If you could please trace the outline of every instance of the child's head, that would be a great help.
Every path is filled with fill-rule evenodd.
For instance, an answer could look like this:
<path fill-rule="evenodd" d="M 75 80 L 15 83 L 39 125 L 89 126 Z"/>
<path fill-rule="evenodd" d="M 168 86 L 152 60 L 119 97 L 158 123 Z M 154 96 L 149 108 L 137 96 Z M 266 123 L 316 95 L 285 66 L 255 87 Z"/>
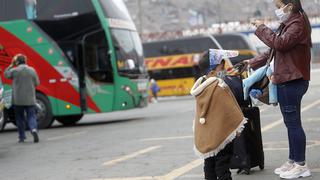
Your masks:
<path fill-rule="evenodd" d="M 206 75 L 210 73 L 212 74 L 216 74 L 216 72 L 222 71 L 224 70 L 224 66 L 225 62 L 223 59 L 219 64 L 211 65 L 210 64 L 210 52 L 211 51 L 207 50 L 201 56 L 200 60 L 198 64 L 200 70 L 200 74 L 202 75 Z"/>

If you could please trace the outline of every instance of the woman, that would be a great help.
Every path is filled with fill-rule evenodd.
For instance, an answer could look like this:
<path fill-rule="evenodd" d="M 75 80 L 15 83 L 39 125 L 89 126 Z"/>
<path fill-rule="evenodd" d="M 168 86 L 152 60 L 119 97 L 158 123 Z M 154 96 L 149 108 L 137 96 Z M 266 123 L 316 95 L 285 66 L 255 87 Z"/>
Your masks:
<path fill-rule="evenodd" d="M 289 147 L 289 160 L 280 167 L 275 170 L 276 174 L 285 179 L 290 179 L 302 177 L 307 177 L 311 175 L 310 171 L 307 166 L 305 161 L 306 141 L 305 133 L 301 124 L 301 101 L 309 86 L 310 74 L 310 66 L 311 56 L 310 49 L 312 45 L 311 42 L 311 27 L 307 16 L 302 7 L 300 0 L 273 0 L 277 8 L 275 12 L 281 23 L 280 29 L 282 29 L 280 35 L 274 32 L 257 19 L 253 24 L 258 28 L 255 33 L 259 39 L 263 41 L 266 45 L 275 50 L 274 67 L 274 71 L 271 78 L 272 82 L 277 85 L 278 100 L 283 118 L 288 131 Z M 247 61 L 252 68 L 256 69 L 265 65 L 270 54 L 266 53 Z"/>

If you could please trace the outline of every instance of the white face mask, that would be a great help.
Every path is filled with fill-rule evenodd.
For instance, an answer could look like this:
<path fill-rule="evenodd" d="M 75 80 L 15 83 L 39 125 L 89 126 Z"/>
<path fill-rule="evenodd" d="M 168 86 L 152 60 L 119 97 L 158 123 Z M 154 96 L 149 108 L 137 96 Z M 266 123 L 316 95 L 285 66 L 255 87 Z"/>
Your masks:
<path fill-rule="evenodd" d="M 288 18 L 290 14 L 291 13 L 286 13 L 285 14 L 284 9 L 287 7 L 285 6 L 279 9 L 275 10 L 275 13 L 278 18 L 281 22 L 283 22 L 288 19 Z"/>

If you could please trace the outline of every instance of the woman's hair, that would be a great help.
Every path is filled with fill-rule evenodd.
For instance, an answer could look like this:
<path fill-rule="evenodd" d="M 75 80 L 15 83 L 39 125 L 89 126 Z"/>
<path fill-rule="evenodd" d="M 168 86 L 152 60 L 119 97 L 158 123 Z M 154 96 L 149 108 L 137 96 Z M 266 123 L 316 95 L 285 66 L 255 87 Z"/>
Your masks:
<path fill-rule="evenodd" d="M 309 34 L 311 34 L 312 28 L 311 29 L 311 24 L 307 15 L 302 7 L 301 1 L 299 0 L 280 0 L 286 5 L 290 3 L 294 5 L 292 6 L 294 6 L 292 10 L 294 14 L 295 13 L 301 13 L 304 17 L 305 21 L 306 21 Z"/>

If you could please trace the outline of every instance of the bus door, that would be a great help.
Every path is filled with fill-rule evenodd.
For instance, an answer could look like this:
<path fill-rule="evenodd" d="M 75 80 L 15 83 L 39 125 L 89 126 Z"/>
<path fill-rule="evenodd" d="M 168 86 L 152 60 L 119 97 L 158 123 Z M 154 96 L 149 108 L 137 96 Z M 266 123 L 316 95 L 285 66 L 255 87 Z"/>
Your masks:
<path fill-rule="evenodd" d="M 65 56 L 69 61 L 73 68 L 75 73 L 76 73 L 78 78 L 77 82 L 72 83 L 77 87 L 79 93 L 79 97 L 81 112 L 87 112 L 86 91 L 85 74 L 85 70 L 83 60 L 83 49 L 81 43 L 75 42 L 58 42 L 59 47 L 64 51 Z M 64 91 L 62 88 L 60 93 L 63 93 Z M 56 88 L 59 89 L 61 88 Z"/>
<path fill-rule="evenodd" d="M 85 112 L 87 110 L 86 95 L 85 91 L 84 72 L 84 68 L 82 54 L 82 47 L 81 43 L 73 41 L 65 41 L 61 42 L 56 42 L 64 53 L 64 56 L 68 59 L 71 66 L 69 67 L 72 67 L 72 71 L 68 71 L 76 73 L 76 75 L 71 75 L 72 79 L 68 79 L 69 82 L 76 88 L 79 93 L 79 95 L 77 98 L 78 103 L 80 104 L 80 108 L 81 112 Z M 65 90 L 66 89 L 60 88 L 56 88 L 56 93 L 58 93 L 63 94 Z M 66 71 L 66 69 L 62 69 L 61 71 Z"/>
<path fill-rule="evenodd" d="M 114 75 L 112 67 L 110 51 L 105 37 L 105 33 L 102 29 L 98 29 L 100 30 L 93 31 L 83 36 L 82 42 L 83 60 L 79 64 L 82 74 L 80 73 L 80 78 L 82 75 L 82 85 L 80 85 L 86 93 L 86 94 L 81 95 L 82 101 L 87 101 L 88 107 L 90 109 L 90 104 L 93 105 L 94 104 L 100 111 L 105 112 L 112 111 L 113 107 L 114 99 Z M 87 95 L 87 98 L 84 98 L 84 95 Z M 88 97 L 90 97 L 90 103 L 88 98 Z"/>

